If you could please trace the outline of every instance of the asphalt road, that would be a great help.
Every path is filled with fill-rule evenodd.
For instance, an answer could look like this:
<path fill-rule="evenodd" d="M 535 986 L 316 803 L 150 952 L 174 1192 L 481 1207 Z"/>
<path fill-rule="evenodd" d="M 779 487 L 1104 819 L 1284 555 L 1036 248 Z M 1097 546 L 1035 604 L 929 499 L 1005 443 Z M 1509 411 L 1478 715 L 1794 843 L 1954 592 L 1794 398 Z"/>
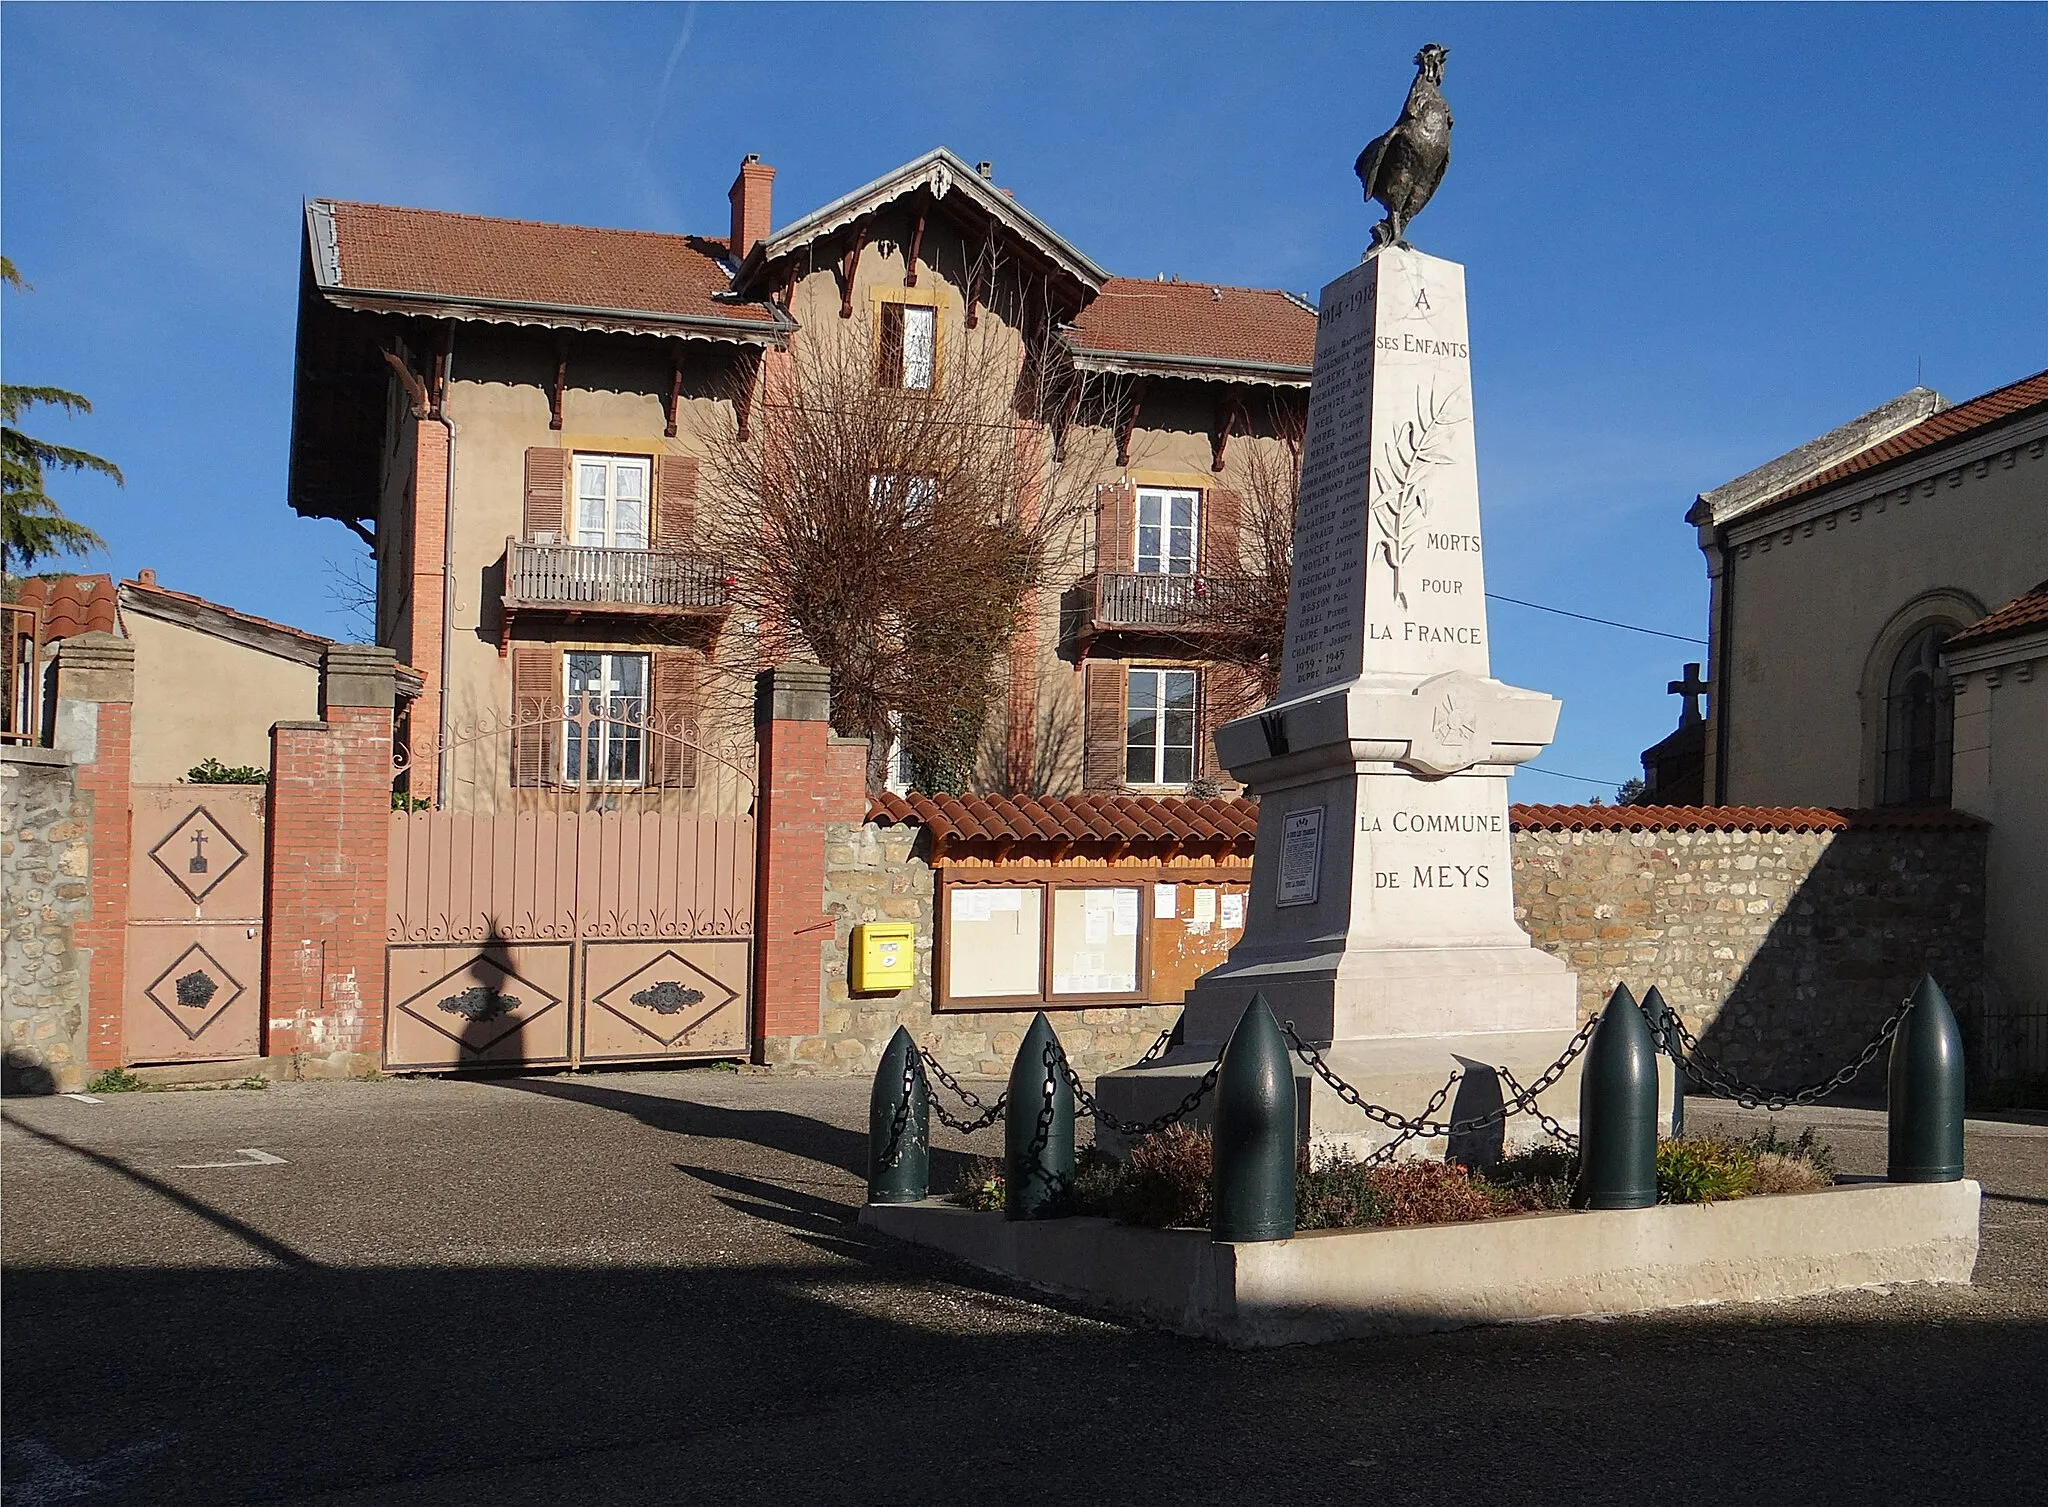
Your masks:
<path fill-rule="evenodd" d="M 4 1503 L 359 1503 L 1206 1503 L 2023 1503 L 2043 1500 L 2048 1392 L 2048 1128 L 1972 1123 L 1969 1171 L 1987 1187 L 1979 1284 L 1258 1353 L 1236 1353 L 1068 1311 L 857 1228 L 866 1085 L 704 1071 L 466 1082 L 403 1081 L 11 1101 L 4 1106 Z M 1842 1110 L 1815 1115 L 1851 1170 L 1882 1169 L 1882 1119 Z"/>

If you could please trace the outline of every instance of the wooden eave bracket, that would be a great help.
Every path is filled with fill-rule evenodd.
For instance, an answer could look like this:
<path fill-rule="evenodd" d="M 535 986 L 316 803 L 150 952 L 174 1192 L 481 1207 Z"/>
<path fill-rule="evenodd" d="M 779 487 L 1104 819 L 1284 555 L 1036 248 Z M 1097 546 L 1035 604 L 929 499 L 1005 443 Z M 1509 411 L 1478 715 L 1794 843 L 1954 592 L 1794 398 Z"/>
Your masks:
<path fill-rule="evenodd" d="M 1116 463 L 1121 468 L 1129 467 L 1131 439 L 1140 415 L 1149 379 L 1139 375 L 1132 382 L 1128 399 L 1119 415 L 1116 433 Z"/>
<path fill-rule="evenodd" d="M 550 430 L 561 431 L 563 427 L 563 407 L 566 384 L 566 372 L 569 344 L 566 338 L 557 340 L 556 349 L 557 359 L 555 373 L 550 395 Z"/>
<path fill-rule="evenodd" d="M 1053 425 L 1054 457 L 1055 462 L 1065 462 L 1068 435 L 1078 410 L 1082 394 L 1082 382 L 1078 373 L 1069 372 L 1069 387 Z"/>
<path fill-rule="evenodd" d="M 433 410 L 426 385 L 410 369 L 402 357 L 391 349 L 381 349 L 380 353 L 396 375 L 408 397 L 412 415 L 417 419 L 427 419 Z"/>
<path fill-rule="evenodd" d="M 1234 398 L 1218 397 L 1210 438 L 1212 449 L 1212 474 L 1224 471 L 1227 446 L 1243 415 L 1241 406 Z"/>
<path fill-rule="evenodd" d="M 666 438 L 675 438 L 678 433 L 678 413 L 682 375 L 682 361 L 679 353 L 671 356 L 670 382 L 664 400 L 665 427 L 664 434 Z"/>
<path fill-rule="evenodd" d="M 841 294 L 840 318 L 849 320 L 853 314 L 853 289 L 859 263 L 868 235 L 869 227 L 867 221 L 861 221 L 854 228 L 852 243 L 837 265 L 835 272 Z"/>
<path fill-rule="evenodd" d="M 757 349 L 752 357 L 752 366 L 744 384 L 741 396 L 738 401 L 736 419 L 738 441 L 746 444 L 751 437 L 753 411 L 758 401 L 765 364 L 766 351 Z"/>
<path fill-rule="evenodd" d="M 920 210 L 915 220 L 911 238 L 906 253 L 906 265 L 904 283 L 905 288 L 916 288 L 918 279 L 918 261 L 926 225 L 926 215 Z"/>

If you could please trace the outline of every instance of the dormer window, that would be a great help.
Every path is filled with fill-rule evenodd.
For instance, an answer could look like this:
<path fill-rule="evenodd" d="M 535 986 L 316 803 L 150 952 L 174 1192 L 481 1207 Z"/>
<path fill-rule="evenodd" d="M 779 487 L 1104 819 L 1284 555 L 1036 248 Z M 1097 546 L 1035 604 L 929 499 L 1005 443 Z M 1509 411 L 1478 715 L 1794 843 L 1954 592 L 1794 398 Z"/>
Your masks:
<path fill-rule="evenodd" d="M 884 386 L 916 391 L 930 391 L 935 386 L 937 329 L 935 308 L 926 305 L 888 302 L 881 305 L 881 346 L 880 379 Z"/>

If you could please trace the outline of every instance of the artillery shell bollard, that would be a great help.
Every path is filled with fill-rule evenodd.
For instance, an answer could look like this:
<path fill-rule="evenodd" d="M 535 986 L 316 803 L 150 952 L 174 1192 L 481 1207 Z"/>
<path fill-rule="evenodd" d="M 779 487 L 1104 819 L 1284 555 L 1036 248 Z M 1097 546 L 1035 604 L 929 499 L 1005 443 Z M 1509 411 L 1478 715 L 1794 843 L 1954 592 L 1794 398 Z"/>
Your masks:
<path fill-rule="evenodd" d="M 1059 1215 L 1075 1178 L 1075 1104 L 1063 1050 L 1046 1014 L 1038 1012 L 1024 1036 L 1010 1074 L 1005 1119 L 1005 1218 L 1013 1220 L 1047 1218 Z"/>
<path fill-rule="evenodd" d="M 1674 1138 L 1684 1135 L 1684 1101 L 1685 1079 L 1676 1012 L 1667 1003 L 1656 986 L 1652 985 L 1642 1000 L 1642 1011 L 1651 1024 L 1659 1045 L 1672 1062 L 1674 1073 L 1673 1099 L 1668 1133 Z"/>
<path fill-rule="evenodd" d="M 899 1026 L 885 1049 L 875 1075 L 870 1098 L 870 1135 L 867 1202 L 871 1204 L 915 1203 L 929 1196 L 928 1086 L 917 1066 L 917 1047 L 907 1029 Z"/>
<path fill-rule="evenodd" d="M 1635 1209 L 1657 1203 L 1657 1049 L 1652 1030 L 1625 984 L 1616 986 L 1588 1043 L 1582 1071 L 1580 1105 L 1580 1166 L 1571 1206 L 1594 1209 Z"/>
<path fill-rule="evenodd" d="M 1960 1030 L 1944 994 L 1931 976 L 1922 975 L 1892 1043 L 1888 1074 L 1888 1180 L 1895 1182 L 1942 1182 L 1959 1180 L 1963 1176 L 1965 1072 Z"/>
<path fill-rule="evenodd" d="M 1263 995 L 1255 994 L 1225 1048 L 1218 1077 L 1213 1124 L 1212 1240 L 1219 1242 L 1257 1242 L 1291 1238 L 1296 1228 L 1297 1095 L 1289 1048 Z"/>

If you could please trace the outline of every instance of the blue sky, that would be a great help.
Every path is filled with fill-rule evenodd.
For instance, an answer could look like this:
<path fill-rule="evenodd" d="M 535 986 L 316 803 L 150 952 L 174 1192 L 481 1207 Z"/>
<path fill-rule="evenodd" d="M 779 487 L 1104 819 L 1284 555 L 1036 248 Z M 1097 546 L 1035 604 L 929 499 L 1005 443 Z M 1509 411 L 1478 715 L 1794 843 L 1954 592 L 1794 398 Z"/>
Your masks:
<path fill-rule="evenodd" d="M 1704 638 L 1705 573 L 1683 512 L 1693 496 L 1924 380 L 1960 400 L 2048 364 L 2048 7 L 1388 7 L 60 6 L 8 3 L 0 17 L 0 234 L 35 293 L 0 298 L 6 379 L 69 386 L 93 398 L 96 413 L 43 431 L 117 460 L 128 487 L 69 480 L 58 495 L 112 544 L 89 568 L 156 568 L 165 584 L 316 630 L 341 633 L 324 566 L 358 550 L 340 525 L 296 519 L 283 502 L 301 200 L 316 194 L 589 224 L 724 233 L 726 188 L 743 152 L 775 164 L 778 225 L 938 143 L 993 162 L 1022 202 L 1111 270 L 1312 291 L 1352 265 L 1370 227 L 1349 165 L 1397 111 L 1422 40 L 1446 43 L 1456 159 L 1413 240 L 1468 265 L 1476 415 L 1491 591 Z M 1676 721 L 1664 684 L 1704 648 L 1493 605 L 1494 673 L 1566 703 L 1546 768 L 1618 782 Z M 1598 787 L 1523 771 L 1515 800 L 1579 800 Z"/>

